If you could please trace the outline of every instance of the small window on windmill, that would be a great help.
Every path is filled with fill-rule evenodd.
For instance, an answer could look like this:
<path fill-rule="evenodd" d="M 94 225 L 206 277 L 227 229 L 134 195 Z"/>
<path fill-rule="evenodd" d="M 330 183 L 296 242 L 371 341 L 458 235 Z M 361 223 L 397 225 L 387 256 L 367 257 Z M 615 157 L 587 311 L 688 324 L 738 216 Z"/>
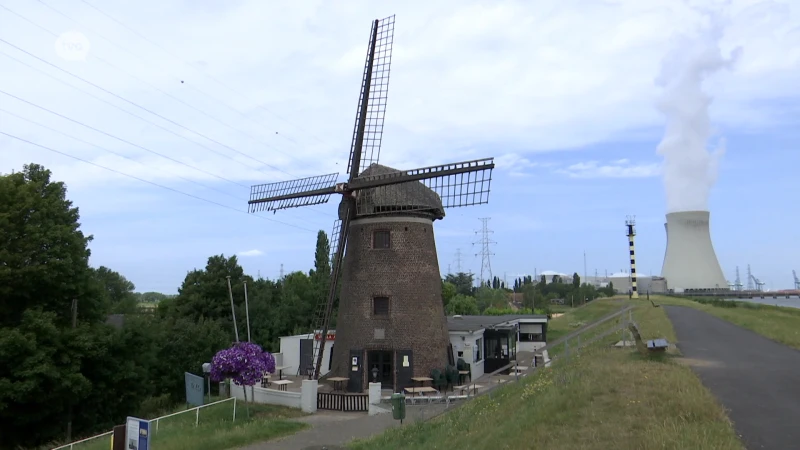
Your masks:
<path fill-rule="evenodd" d="M 378 230 L 373 232 L 373 249 L 386 249 L 390 248 L 390 231 L 386 230 Z"/>
<path fill-rule="evenodd" d="M 373 297 L 373 314 L 379 316 L 384 316 L 389 314 L 389 297 Z"/>

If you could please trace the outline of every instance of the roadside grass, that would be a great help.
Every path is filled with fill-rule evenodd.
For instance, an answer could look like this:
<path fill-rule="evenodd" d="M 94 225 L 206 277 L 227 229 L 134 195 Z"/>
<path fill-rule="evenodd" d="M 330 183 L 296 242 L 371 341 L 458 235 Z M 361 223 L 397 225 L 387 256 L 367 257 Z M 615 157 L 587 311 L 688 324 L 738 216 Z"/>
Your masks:
<path fill-rule="evenodd" d="M 650 296 L 656 303 L 669 305 L 684 306 L 690 307 L 707 312 L 715 316 L 755 332 L 775 341 L 800 350 L 800 309 L 795 308 L 764 305 L 748 302 L 718 300 L 726 304 L 710 302 L 702 303 L 694 300 L 663 296 Z"/>
<path fill-rule="evenodd" d="M 233 401 L 223 403 L 200 409 L 199 425 L 195 426 L 196 414 L 191 411 L 159 421 L 157 431 L 155 422 L 151 422 L 151 445 L 160 450 L 220 450 L 231 449 L 292 434 L 304 429 L 308 425 L 289 419 L 305 415 L 300 410 L 271 405 L 249 404 L 249 417 L 244 402 L 237 401 L 235 423 L 233 419 Z M 111 436 L 106 436 L 76 445 L 73 450 L 109 450 Z M 172 412 L 178 412 L 187 408 L 181 407 Z"/>
<path fill-rule="evenodd" d="M 644 357 L 630 349 L 617 349 L 609 346 L 619 337 L 611 335 L 570 357 L 556 360 L 551 368 L 538 371 L 517 383 L 502 386 L 428 422 L 415 423 L 393 428 L 370 439 L 352 442 L 349 447 L 354 449 L 515 448 L 542 448 L 560 450 L 608 448 L 638 450 L 661 449 L 744 449 L 723 409 L 689 368 L 674 361 L 669 353 L 654 357 Z M 663 337 L 674 342 L 674 331 L 663 309 L 640 304 L 632 312 L 644 339 Z M 609 312 L 620 307 L 620 303 L 613 304 Z"/>
<path fill-rule="evenodd" d="M 620 297 L 604 298 L 594 300 L 579 308 L 568 308 L 562 315 L 552 319 L 548 322 L 547 329 L 547 338 L 548 342 L 552 342 L 569 333 L 604 316 L 622 308 L 625 304 L 626 298 Z"/>

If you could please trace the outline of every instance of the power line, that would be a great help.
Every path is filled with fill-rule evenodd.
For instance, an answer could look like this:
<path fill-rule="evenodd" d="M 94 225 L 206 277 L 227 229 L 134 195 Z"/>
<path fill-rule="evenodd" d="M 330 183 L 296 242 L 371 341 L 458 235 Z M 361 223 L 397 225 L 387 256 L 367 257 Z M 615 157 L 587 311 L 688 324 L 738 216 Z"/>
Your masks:
<path fill-rule="evenodd" d="M 39 126 L 77 141 L 91 146 L 115 155 L 132 161 L 145 167 L 151 167 L 135 159 L 121 153 L 116 152 L 63 132 L 43 124 L 21 116 L 10 111 L 0 108 L 0 111 L 32 124 Z M 223 194 L 239 200 L 239 197 L 221 190 L 181 176 L 176 174 L 171 174 L 175 177 L 190 183 L 212 190 L 219 192 Z M 170 160 L 172 159 L 160 153 L 153 151 L 150 152 Z M 156 165 L 155 167 L 165 172 L 172 173 Z M 40 107 L 42 109 L 46 110 L 46 108 Z M 57 115 L 57 113 L 52 113 Z"/>
<path fill-rule="evenodd" d="M 492 279 L 492 272 L 490 260 L 490 257 L 495 255 L 490 251 L 490 245 L 497 243 L 489 238 L 493 231 L 488 229 L 488 223 L 491 218 L 480 218 L 482 225 L 481 230 L 475 231 L 476 234 L 480 233 L 480 239 L 472 244 L 481 244 L 481 249 L 479 253 L 476 253 L 476 256 L 480 255 L 482 260 L 480 273 L 481 279 L 481 284 L 488 279 Z M 488 278 L 484 277 L 488 274 Z"/>
<path fill-rule="evenodd" d="M 69 71 L 47 61 L 26 50 L 0 38 L 0 41 L 26 54 L 31 57 L 98 89 L 133 106 L 162 119 L 180 128 L 190 132 L 218 145 L 226 148 L 234 152 L 273 169 L 291 176 L 295 176 L 288 173 L 279 168 L 259 160 L 247 154 L 196 131 L 181 124 L 160 114 L 123 97 Z M 142 118 L 107 101 L 100 100 L 140 119 Z M 201 146 L 212 152 L 228 158 L 229 156 L 205 146 Z M 112 67 L 116 67 L 99 57 L 95 57 Z M 247 167 L 253 168 L 240 161 L 232 160 Z M 162 129 L 169 131 L 169 130 L 156 124 L 148 122 Z M 22 62 L 6 54 L 4 54 L 21 63 Z M 178 134 L 170 131 L 173 134 L 182 137 Z M 199 145 L 196 141 L 189 141 Z M 1 5 L 2 8 L 8 9 Z"/>
<path fill-rule="evenodd" d="M 187 62 L 183 59 L 135 30 L 124 23 L 108 14 L 96 6 L 85 0 L 80 1 L 121 26 L 125 28 L 147 42 L 157 47 L 177 60 L 190 67 L 212 80 L 216 82 L 231 91 L 244 98 L 248 98 L 248 96 L 239 92 L 206 72 Z M 288 124 L 295 126 L 292 122 L 267 108 L 260 105 L 256 107 L 269 113 Z M 321 143 L 335 148 L 336 147 L 322 140 L 313 134 L 303 130 L 307 135 L 312 137 Z M 288 140 L 297 143 L 297 142 L 282 135 L 280 135 Z"/>
<path fill-rule="evenodd" d="M 248 186 L 212 173 L 159 153 L 106 132 L 46 108 L 38 105 L 14 95 L 0 89 L 0 94 L 4 94 L 17 100 L 72 122 L 109 137 L 153 154 L 157 154 L 169 160 L 222 180 L 242 187 L 249 188 Z"/>
<path fill-rule="evenodd" d="M 92 162 L 84 159 L 25 139 L 5 132 L 0 130 L 0 134 L 29 144 L 94 166 L 112 172 L 164 189 L 199 200 L 218 206 L 251 216 L 278 223 L 295 228 L 312 232 L 317 232 L 307 228 L 277 220 L 262 216 L 252 215 L 246 211 L 237 209 L 227 205 L 210 200 L 188 193 L 135 176 Z"/>
<path fill-rule="evenodd" d="M 254 137 L 248 133 L 231 125 L 208 113 L 172 95 L 120 68 L 112 65 L 99 57 L 94 56 L 107 64 L 123 72 L 135 79 L 151 87 L 157 91 L 194 110 L 225 126 L 246 136 L 252 140 L 272 149 L 282 154 L 294 159 L 292 155 L 277 148 Z M 69 20 L 85 28 L 118 48 L 119 48 L 143 61 L 143 58 L 87 26 L 41 0 L 37 0 L 39 3 Z M 187 87 L 200 93 L 220 103 L 237 112 L 244 117 L 247 118 L 244 114 L 220 100 L 203 91 L 192 86 Z M 43 27 L 33 24 L 53 34 L 51 30 L 47 30 Z M 176 77 L 172 77 L 177 80 L 182 81 Z"/>

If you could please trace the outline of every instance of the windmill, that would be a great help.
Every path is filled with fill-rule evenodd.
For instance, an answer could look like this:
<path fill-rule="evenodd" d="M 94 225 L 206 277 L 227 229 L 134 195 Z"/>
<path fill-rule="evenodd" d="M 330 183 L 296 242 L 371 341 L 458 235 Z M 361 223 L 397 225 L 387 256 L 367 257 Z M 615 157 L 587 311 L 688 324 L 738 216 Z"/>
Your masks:
<path fill-rule="evenodd" d="M 383 131 L 394 30 L 394 16 L 372 22 L 371 31 L 348 163 L 347 182 L 338 182 L 338 173 L 252 186 L 249 204 L 249 212 L 268 211 L 326 203 L 334 193 L 342 196 L 331 238 L 331 281 L 328 295 L 317 308 L 314 326 L 319 340 L 313 345 L 311 374 L 318 380 L 338 287 L 341 283 L 338 322 L 330 372 L 349 378 L 348 391 L 362 391 L 366 378 L 397 386 L 411 383 L 410 378 L 444 366 L 453 360 L 441 297 L 441 282 L 432 225 L 433 221 L 444 218 L 446 207 L 460 207 L 487 203 L 494 164 L 490 158 L 401 171 L 378 164 Z"/>

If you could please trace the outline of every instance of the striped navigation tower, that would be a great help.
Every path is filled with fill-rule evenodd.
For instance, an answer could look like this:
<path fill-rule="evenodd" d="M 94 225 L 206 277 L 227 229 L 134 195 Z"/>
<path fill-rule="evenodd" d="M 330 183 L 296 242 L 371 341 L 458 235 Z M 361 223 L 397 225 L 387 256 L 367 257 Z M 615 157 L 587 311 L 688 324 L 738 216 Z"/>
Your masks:
<path fill-rule="evenodd" d="M 635 260 L 635 250 L 634 246 L 635 228 L 635 216 L 628 216 L 626 221 L 627 233 L 629 245 L 630 267 L 631 293 L 631 297 L 638 300 L 637 283 L 637 278 Z"/>

